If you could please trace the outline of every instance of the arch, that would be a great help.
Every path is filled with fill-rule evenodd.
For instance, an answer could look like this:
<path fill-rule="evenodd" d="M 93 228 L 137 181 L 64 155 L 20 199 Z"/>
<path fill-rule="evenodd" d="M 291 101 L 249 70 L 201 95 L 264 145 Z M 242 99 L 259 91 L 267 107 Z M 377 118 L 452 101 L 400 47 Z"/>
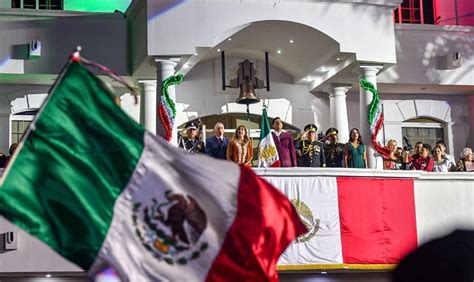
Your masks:
<path fill-rule="evenodd" d="M 401 145 L 403 141 L 402 127 L 410 127 L 410 123 L 417 122 L 418 126 L 429 126 L 429 124 L 434 122 L 439 124 L 438 126 L 443 129 L 443 134 L 442 138 L 448 149 L 451 154 L 459 149 L 454 146 L 453 129 L 453 120 L 451 110 L 451 106 L 446 101 L 442 101 L 426 99 L 409 99 L 411 100 L 395 101 L 383 101 L 383 108 L 385 120 L 384 125 L 384 139 L 387 140 L 393 138 Z"/>
<path fill-rule="evenodd" d="M 218 50 L 226 50 L 226 56 L 247 58 L 247 59 L 263 61 L 265 51 L 270 53 L 269 54 L 271 64 L 289 74 L 298 80 L 313 72 L 330 59 L 340 53 L 340 44 L 334 39 L 323 32 L 308 25 L 288 20 L 261 20 L 247 23 L 231 28 L 221 33 L 214 41 L 214 45 L 210 48 L 214 49 L 205 60 L 214 59 L 219 56 Z M 290 38 L 295 43 L 289 43 Z M 278 49 L 282 53 L 277 53 Z"/>

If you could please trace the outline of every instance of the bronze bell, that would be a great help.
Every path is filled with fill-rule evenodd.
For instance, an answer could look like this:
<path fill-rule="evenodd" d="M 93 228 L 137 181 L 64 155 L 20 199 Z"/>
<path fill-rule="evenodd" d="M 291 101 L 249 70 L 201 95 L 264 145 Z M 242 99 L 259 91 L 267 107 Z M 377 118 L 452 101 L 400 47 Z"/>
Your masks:
<path fill-rule="evenodd" d="M 239 96 L 236 100 L 236 103 L 241 104 L 245 104 L 247 105 L 257 103 L 261 100 L 255 95 L 254 87 L 253 83 L 247 82 L 245 81 L 240 84 L 240 92 Z"/>

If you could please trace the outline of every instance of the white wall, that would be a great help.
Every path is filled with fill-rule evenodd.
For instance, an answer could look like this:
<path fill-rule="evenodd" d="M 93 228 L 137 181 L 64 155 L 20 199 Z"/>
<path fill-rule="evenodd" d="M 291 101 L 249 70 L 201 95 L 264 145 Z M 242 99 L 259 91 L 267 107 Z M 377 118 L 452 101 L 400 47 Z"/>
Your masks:
<path fill-rule="evenodd" d="M 242 1 L 238 0 L 220 1 L 207 1 L 196 0 L 179 2 L 172 4 L 161 1 L 148 1 L 148 55 L 194 54 L 196 47 L 212 47 L 237 31 L 238 28 L 257 21 L 272 20 L 280 20 L 300 23 L 314 28 L 324 33 L 337 41 L 340 45 L 341 52 L 357 53 L 357 60 L 395 63 L 395 42 L 393 26 L 392 7 L 388 6 L 359 3 L 340 3 L 336 1 L 312 2 L 288 1 Z"/>
<path fill-rule="evenodd" d="M 470 128 L 469 120 L 470 112 L 467 96 L 458 95 L 449 96 L 443 95 L 412 95 L 404 94 L 400 95 L 392 94 L 382 94 L 382 100 L 385 119 L 384 129 L 382 134 L 385 142 L 391 139 L 395 139 L 398 144 L 402 144 L 402 139 L 401 126 L 403 121 L 417 117 L 428 117 L 440 121 L 444 126 L 445 142 L 448 146 L 449 151 L 457 160 L 462 149 L 467 146 L 472 147 L 472 144 L 468 144 L 468 140 Z"/>
<path fill-rule="evenodd" d="M 380 75 L 378 78 L 379 83 L 436 84 L 457 85 L 474 85 L 474 28 L 462 26 L 448 26 L 416 25 L 402 24 L 395 26 L 397 58 L 397 64 Z M 462 58 L 461 67 L 449 70 L 442 70 L 436 69 L 436 57 L 452 53 L 453 52 L 459 52 Z"/>
<path fill-rule="evenodd" d="M 81 268 L 65 259 L 55 252 L 45 244 L 39 240 L 33 237 L 16 226 L 12 224 L 0 216 L 0 234 L 7 232 L 14 231 L 18 235 L 17 240 L 17 250 L 3 253 L 0 253 L 0 273 L 17 272 L 38 272 L 42 273 L 55 272 L 83 272 Z"/>
<path fill-rule="evenodd" d="M 51 19 L 20 21 L 0 21 L 0 69 L 0 73 L 20 73 L 23 67 L 24 73 L 45 74 L 58 74 L 63 67 L 76 46 L 83 46 L 82 55 L 90 59 L 97 61 L 107 66 L 120 74 L 128 74 L 128 46 L 127 25 L 126 21 L 121 14 L 108 14 L 110 15 L 92 16 L 60 17 Z M 11 50 L 13 45 L 26 44 L 33 40 L 40 40 L 42 44 L 41 57 L 35 60 L 15 61 L 11 59 Z"/>

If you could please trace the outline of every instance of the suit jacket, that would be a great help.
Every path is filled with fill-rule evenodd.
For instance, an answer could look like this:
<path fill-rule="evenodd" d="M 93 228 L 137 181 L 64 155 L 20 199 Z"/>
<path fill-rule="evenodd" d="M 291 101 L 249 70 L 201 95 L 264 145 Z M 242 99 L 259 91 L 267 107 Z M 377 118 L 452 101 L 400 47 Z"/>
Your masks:
<path fill-rule="evenodd" d="M 224 137 L 223 138 L 223 142 L 219 142 L 218 137 L 214 136 L 207 139 L 206 140 L 205 153 L 210 156 L 219 159 L 226 159 L 226 155 L 228 143 L 229 142 L 228 138 Z"/>
<path fill-rule="evenodd" d="M 297 167 L 296 153 L 294 145 L 293 139 L 290 133 L 286 132 L 282 132 L 279 137 L 272 131 L 272 136 L 276 146 L 278 153 L 281 167 Z"/>

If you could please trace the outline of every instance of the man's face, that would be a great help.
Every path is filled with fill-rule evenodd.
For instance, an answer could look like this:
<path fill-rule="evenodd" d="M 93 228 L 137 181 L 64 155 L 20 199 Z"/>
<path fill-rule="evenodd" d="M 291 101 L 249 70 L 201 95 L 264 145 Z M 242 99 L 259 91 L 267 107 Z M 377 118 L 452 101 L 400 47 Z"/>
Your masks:
<path fill-rule="evenodd" d="M 336 134 L 332 134 L 330 135 L 329 135 L 328 139 L 330 142 L 331 143 L 336 143 L 337 141 L 337 136 Z"/>
<path fill-rule="evenodd" d="M 279 119 L 276 119 L 273 123 L 273 129 L 278 132 L 282 130 L 283 126 L 283 122 Z"/>
<path fill-rule="evenodd" d="M 428 157 L 429 155 L 429 149 L 422 147 L 420 155 L 424 158 Z"/>
<path fill-rule="evenodd" d="M 308 134 L 308 138 L 310 141 L 314 141 L 316 138 L 316 132 L 314 131 L 309 131 Z"/>
<path fill-rule="evenodd" d="M 415 149 L 416 151 L 416 153 L 420 154 L 421 156 L 423 148 L 423 144 L 417 144 Z"/>
<path fill-rule="evenodd" d="M 217 137 L 219 137 L 223 136 L 224 132 L 224 128 L 225 129 L 223 124 L 221 123 L 217 123 L 214 128 L 214 132 Z"/>
<path fill-rule="evenodd" d="M 197 133 L 197 129 L 193 129 L 189 128 L 191 129 L 187 129 L 186 134 L 187 132 L 187 137 L 190 139 L 194 139 L 196 137 Z"/>
<path fill-rule="evenodd" d="M 404 150 L 400 149 L 397 148 L 395 152 L 395 156 L 398 158 L 402 156 L 403 152 L 403 151 Z"/>

